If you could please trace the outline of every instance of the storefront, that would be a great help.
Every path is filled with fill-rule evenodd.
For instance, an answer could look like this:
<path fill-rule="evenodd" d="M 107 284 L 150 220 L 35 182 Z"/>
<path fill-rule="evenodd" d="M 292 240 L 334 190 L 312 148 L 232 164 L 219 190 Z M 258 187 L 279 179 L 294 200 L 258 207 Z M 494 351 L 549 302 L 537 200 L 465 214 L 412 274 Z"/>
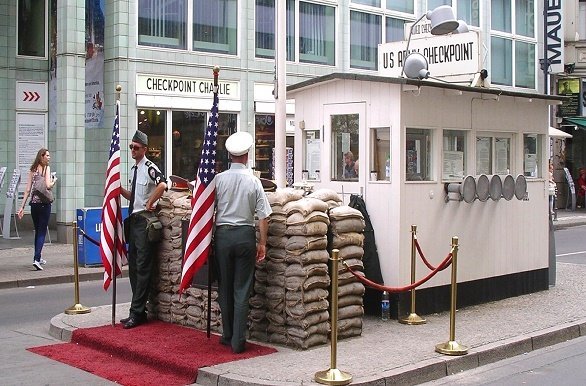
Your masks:
<path fill-rule="evenodd" d="M 296 147 L 295 179 L 300 181 L 303 170 L 320 170 L 309 175 L 315 188 L 329 188 L 339 193 L 347 203 L 351 194 L 363 194 L 373 223 L 382 272 L 386 286 L 404 286 L 410 283 L 411 225 L 417 225 L 417 234 L 427 259 L 436 265 L 449 253 L 451 238 L 456 235 L 460 241 L 458 280 L 462 289 L 459 293 L 459 305 L 471 304 L 548 288 L 548 142 L 548 106 L 559 103 L 558 97 L 400 78 L 339 74 L 333 74 L 287 87 L 288 97 L 295 99 Z M 417 301 L 431 311 L 449 300 L 444 287 L 450 282 L 450 272 L 444 271 L 423 286 Z M 447 199 L 447 183 L 462 183 L 465 176 L 473 176 L 478 191 L 473 202 Z M 498 195 L 491 191 L 491 200 L 481 196 L 479 181 L 494 177 L 494 181 L 504 184 Z M 525 180 L 527 197 L 513 198 L 510 194 L 510 180 Z M 417 266 L 418 278 L 426 276 L 428 271 L 420 259 Z M 351 163 L 356 174 L 346 173 Z"/>

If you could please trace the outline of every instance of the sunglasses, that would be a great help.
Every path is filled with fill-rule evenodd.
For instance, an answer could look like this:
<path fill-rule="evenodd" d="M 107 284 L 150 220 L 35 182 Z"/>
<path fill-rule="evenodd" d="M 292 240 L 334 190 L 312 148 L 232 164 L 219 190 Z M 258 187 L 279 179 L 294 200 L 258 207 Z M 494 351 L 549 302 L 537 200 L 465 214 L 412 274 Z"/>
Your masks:
<path fill-rule="evenodd" d="M 130 150 L 134 150 L 137 151 L 143 148 L 142 146 L 134 145 L 130 144 L 129 147 Z"/>

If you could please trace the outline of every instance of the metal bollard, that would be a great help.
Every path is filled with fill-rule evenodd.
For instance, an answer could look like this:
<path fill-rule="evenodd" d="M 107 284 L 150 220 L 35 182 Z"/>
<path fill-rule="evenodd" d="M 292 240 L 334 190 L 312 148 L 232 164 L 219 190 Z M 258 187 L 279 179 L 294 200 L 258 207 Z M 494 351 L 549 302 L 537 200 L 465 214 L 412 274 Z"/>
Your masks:
<path fill-rule="evenodd" d="M 468 349 L 466 346 L 462 345 L 455 341 L 455 321 L 457 290 L 457 266 L 458 244 L 458 237 L 452 237 L 452 263 L 451 286 L 451 295 L 450 318 L 450 334 L 449 341 L 447 342 L 436 345 L 435 351 L 442 354 L 455 356 L 460 355 L 468 354 Z"/>
<path fill-rule="evenodd" d="M 331 352 L 330 369 L 322 371 L 316 372 L 314 378 L 315 381 L 321 384 L 332 385 L 346 385 L 352 382 L 352 375 L 336 368 L 337 346 L 337 338 L 338 306 L 338 259 L 339 249 L 332 249 L 332 269 L 331 296 L 332 300 L 331 309 Z"/>
<path fill-rule="evenodd" d="M 403 324 L 414 325 L 426 324 L 426 320 L 416 314 L 415 307 L 416 290 L 414 287 L 411 291 L 411 305 L 410 314 L 398 321 Z M 416 245 L 415 245 L 417 236 L 416 234 L 417 230 L 417 226 L 412 224 L 411 229 L 412 238 L 411 249 L 411 284 L 414 284 L 416 279 Z"/>
<path fill-rule="evenodd" d="M 78 235 L 77 228 L 77 224 L 74 220 L 72 224 L 73 232 L 73 246 L 74 268 L 74 273 L 75 295 L 75 304 L 64 311 L 64 313 L 69 315 L 90 313 L 91 309 L 80 304 L 79 299 L 79 279 L 78 266 L 77 243 L 77 239 Z"/>

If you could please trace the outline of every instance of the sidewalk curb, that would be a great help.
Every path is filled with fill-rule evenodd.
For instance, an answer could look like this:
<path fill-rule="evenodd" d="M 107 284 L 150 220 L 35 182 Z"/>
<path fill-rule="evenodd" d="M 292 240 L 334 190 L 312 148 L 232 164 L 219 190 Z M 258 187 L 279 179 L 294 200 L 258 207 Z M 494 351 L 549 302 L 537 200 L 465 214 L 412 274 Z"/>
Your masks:
<path fill-rule="evenodd" d="M 382 386 L 390 384 L 413 385 L 436 380 L 463 371 L 469 370 L 505 359 L 577 338 L 586 335 L 586 319 L 581 319 L 576 321 L 537 331 L 533 333 L 519 336 L 488 344 L 471 349 L 467 355 L 460 356 L 431 358 L 420 362 L 384 371 L 379 375 L 374 375 L 357 378 L 352 380 L 352 385 L 375 386 Z M 297 385 L 299 383 L 267 381 L 242 376 L 210 367 L 199 369 L 197 380 L 198 384 L 211 386 L 248 385 L 269 385 L 282 386 Z"/>
<path fill-rule="evenodd" d="M 75 274 L 65 274 L 67 275 L 62 275 L 29 279 L 22 279 L 0 282 L 0 289 L 21 288 L 31 286 L 50 285 L 55 284 L 74 283 L 75 279 Z M 104 276 L 104 272 L 93 272 L 89 273 L 82 273 L 78 275 L 79 281 L 90 281 L 101 280 Z M 128 277 L 128 271 L 123 269 L 121 277 Z"/>

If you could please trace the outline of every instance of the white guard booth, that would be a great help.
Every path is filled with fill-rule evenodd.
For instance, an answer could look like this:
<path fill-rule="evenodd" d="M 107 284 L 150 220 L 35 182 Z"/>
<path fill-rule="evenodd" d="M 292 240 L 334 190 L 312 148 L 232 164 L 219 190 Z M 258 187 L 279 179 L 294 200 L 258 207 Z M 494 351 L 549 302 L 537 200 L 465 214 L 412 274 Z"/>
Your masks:
<path fill-rule="evenodd" d="M 386 286 L 401 287 L 408 285 L 411 279 L 411 226 L 416 224 L 418 240 L 427 259 L 433 266 L 438 264 L 449 254 L 453 235 L 459 237 L 458 272 L 458 306 L 474 304 L 541 290 L 548 289 L 548 126 L 549 105 L 561 103 L 555 96 L 507 91 L 496 88 L 471 87 L 440 82 L 353 74 L 336 73 L 288 86 L 287 99 L 295 99 L 295 182 L 307 178 L 314 189 L 329 188 L 340 194 L 347 204 L 351 194 L 362 194 L 373 225 L 383 278 Z M 450 268 L 441 272 L 419 288 L 417 294 L 417 312 L 426 313 L 449 309 Z M 396 296 L 394 313 L 409 313 L 409 292 Z M 417 257 L 417 280 L 431 272 Z M 349 171 L 352 160 L 357 161 L 356 175 Z M 448 186 L 457 192 L 448 194 Z"/>

